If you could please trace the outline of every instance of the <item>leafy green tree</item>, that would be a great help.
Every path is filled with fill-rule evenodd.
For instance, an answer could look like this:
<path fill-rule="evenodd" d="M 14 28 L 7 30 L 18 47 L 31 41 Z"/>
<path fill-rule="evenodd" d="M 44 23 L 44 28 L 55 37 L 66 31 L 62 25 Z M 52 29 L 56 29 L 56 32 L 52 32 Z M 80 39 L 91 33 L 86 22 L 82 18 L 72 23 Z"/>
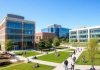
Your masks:
<path fill-rule="evenodd" d="M 67 43 L 69 43 L 69 39 L 67 37 L 66 42 Z"/>
<path fill-rule="evenodd" d="M 5 47 L 6 51 L 9 51 L 13 49 L 13 41 L 11 40 L 7 40 L 5 43 Z"/>
<path fill-rule="evenodd" d="M 42 50 L 41 51 L 42 53 L 42 51 L 45 47 L 45 41 L 44 40 L 40 40 L 37 45 L 38 49 Z"/>
<path fill-rule="evenodd" d="M 89 54 L 89 58 L 91 62 L 92 66 L 94 66 L 95 57 L 97 52 L 98 46 L 98 39 L 90 39 L 88 43 L 87 50 Z"/>
<path fill-rule="evenodd" d="M 56 49 L 60 44 L 59 40 L 56 36 L 53 41 L 53 45 Z"/>
<path fill-rule="evenodd" d="M 66 39 L 65 38 L 61 38 L 61 43 L 65 43 L 66 41 Z"/>
<path fill-rule="evenodd" d="M 45 41 L 45 48 L 50 49 L 52 46 L 52 42 L 48 39 L 46 40 Z"/>

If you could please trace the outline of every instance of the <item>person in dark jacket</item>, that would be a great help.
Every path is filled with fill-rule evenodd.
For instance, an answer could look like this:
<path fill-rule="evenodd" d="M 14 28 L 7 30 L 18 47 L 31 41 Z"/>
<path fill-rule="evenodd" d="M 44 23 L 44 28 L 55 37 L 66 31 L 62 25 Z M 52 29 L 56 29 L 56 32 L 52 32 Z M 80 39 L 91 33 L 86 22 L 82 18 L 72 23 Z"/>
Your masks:
<path fill-rule="evenodd" d="M 90 69 L 91 70 L 96 70 L 93 65 Z"/>
<path fill-rule="evenodd" d="M 65 69 L 66 70 L 68 70 L 68 60 L 66 60 L 64 61 Z"/>

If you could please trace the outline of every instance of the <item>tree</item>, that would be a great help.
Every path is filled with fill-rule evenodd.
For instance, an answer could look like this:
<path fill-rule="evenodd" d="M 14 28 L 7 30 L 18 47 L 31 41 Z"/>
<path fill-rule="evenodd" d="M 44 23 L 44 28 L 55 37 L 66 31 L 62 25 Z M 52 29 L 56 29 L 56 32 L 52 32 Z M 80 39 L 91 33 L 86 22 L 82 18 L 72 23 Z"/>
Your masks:
<path fill-rule="evenodd" d="M 66 42 L 69 43 L 69 39 L 67 37 Z"/>
<path fill-rule="evenodd" d="M 59 46 L 60 44 L 59 40 L 56 36 L 53 41 L 53 45 L 55 48 Z"/>
<path fill-rule="evenodd" d="M 5 48 L 7 52 L 8 51 L 12 50 L 13 46 L 13 41 L 11 40 L 7 40 L 5 44 Z"/>
<path fill-rule="evenodd" d="M 52 42 L 48 39 L 46 40 L 45 41 L 45 48 L 49 49 L 50 48 L 52 47 Z"/>
<path fill-rule="evenodd" d="M 90 39 L 88 43 L 87 50 L 89 54 L 89 59 L 91 62 L 92 66 L 94 66 L 95 57 L 97 52 L 98 44 L 98 39 Z"/>
<path fill-rule="evenodd" d="M 45 41 L 44 40 L 40 40 L 37 45 L 38 49 L 42 50 L 41 51 L 42 53 L 42 51 L 45 47 Z"/>
<path fill-rule="evenodd" d="M 64 43 L 66 42 L 66 39 L 65 38 L 61 38 L 61 42 Z"/>

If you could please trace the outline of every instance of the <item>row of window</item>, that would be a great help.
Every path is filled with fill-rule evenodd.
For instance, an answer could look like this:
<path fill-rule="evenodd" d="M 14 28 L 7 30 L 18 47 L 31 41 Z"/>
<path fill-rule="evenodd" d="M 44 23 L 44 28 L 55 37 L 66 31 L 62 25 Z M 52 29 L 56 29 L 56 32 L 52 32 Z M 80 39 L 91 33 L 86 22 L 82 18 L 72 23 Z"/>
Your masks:
<path fill-rule="evenodd" d="M 75 36 L 70 36 L 70 38 L 78 38 Z"/>
<path fill-rule="evenodd" d="M 100 34 L 95 34 L 97 35 L 90 35 L 91 38 L 98 38 L 99 37 L 100 39 Z"/>
<path fill-rule="evenodd" d="M 7 27 L 10 28 L 22 29 L 22 22 L 16 22 L 8 21 L 7 23 Z M 32 24 L 24 23 L 23 26 L 24 29 L 34 29 L 34 24 Z"/>
<path fill-rule="evenodd" d="M 100 34 L 96 34 L 94 35 L 90 35 L 90 38 L 98 38 L 99 37 L 100 39 Z M 79 38 L 88 38 L 88 35 L 79 35 Z M 76 36 L 70 36 L 70 38 L 76 38 Z"/>
<path fill-rule="evenodd" d="M 88 38 L 88 35 L 80 35 L 79 38 Z"/>
<path fill-rule="evenodd" d="M 92 29 L 91 28 L 90 33 L 100 33 L 100 28 L 96 29 Z"/>
<path fill-rule="evenodd" d="M 71 34 L 77 34 L 77 32 L 76 31 L 72 31 Z"/>
<path fill-rule="evenodd" d="M 88 33 L 88 30 L 83 30 L 78 32 L 81 34 Z"/>
<path fill-rule="evenodd" d="M 92 29 L 91 28 L 90 33 L 100 33 L 100 28 L 96 28 L 98 29 Z M 80 30 L 79 33 L 80 34 L 88 33 L 88 30 Z M 71 34 L 77 34 L 77 32 L 76 31 L 72 31 Z"/>
<path fill-rule="evenodd" d="M 22 34 L 22 30 L 20 29 L 15 29 L 7 28 L 6 32 L 7 30 L 7 34 L 8 33 L 21 34 Z M 32 30 L 25 30 L 24 29 L 23 34 L 29 34 L 29 35 L 34 33 L 34 31 Z"/>
<path fill-rule="evenodd" d="M 6 38 L 9 39 L 22 39 L 22 36 L 20 35 L 7 35 Z M 34 37 L 32 36 L 23 36 L 23 39 L 34 39 Z"/>

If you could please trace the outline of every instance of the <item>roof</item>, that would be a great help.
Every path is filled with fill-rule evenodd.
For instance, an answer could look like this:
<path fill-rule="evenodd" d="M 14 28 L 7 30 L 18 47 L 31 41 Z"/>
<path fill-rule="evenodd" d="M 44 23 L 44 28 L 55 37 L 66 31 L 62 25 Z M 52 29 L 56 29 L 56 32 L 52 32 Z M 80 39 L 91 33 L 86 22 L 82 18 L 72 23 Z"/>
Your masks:
<path fill-rule="evenodd" d="M 96 26 L 92 27 L 88 27 L 76 29 L 69 30 L 72 31 L 83 30 L 87 29 L 91 29 L 100 28 L 100 26 Z"/>

